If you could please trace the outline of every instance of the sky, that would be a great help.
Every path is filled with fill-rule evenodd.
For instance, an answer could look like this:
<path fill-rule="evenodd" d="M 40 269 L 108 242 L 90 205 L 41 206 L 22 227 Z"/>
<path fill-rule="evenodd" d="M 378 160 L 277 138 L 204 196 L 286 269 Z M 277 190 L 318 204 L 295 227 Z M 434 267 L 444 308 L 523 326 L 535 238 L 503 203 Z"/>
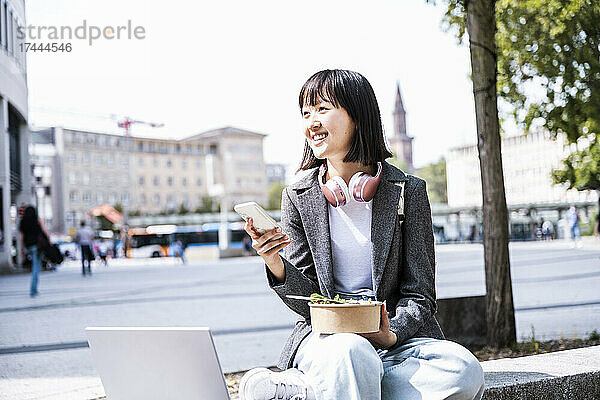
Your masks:
<path fill-rule="evenodd" d="M 369 1 L 307 0 L 301 2 L 281 1 L 221 1 L 77 0 L 26 0 L 27 26 L 69 26 L 73 29 L 81 25 L 103 27 L 130 24 L 144 28 L 143 39 L 98 39 L 89 44 L 90 39 L 52 40 L 45 36 L 27 41 L 72 43 L 72 52 L 28 52 L 29 121 L 33 127 L 62 126 L 93 131 L 120 133 L 115 119 L 125 116 L 148 122 L 165 123 L 163 128 L 154 128 L 139 124 L 132 127 L 132 135 L 177 139 L 215 128 L 230 126 L 265 133 L 264 159 L 269 163 L 282 163 L 295 170 L 300 160 L 304 142 L 297 100 L 301 85 L 314 73 L 327 67 L 357 70 L 369 80 L 376 93 L 386 134 L 393 134 L 393 111 L 397 81 L 401 88 L 407 115 L 407 133 L 414 138 L 414 162 L 417 167 L 436 161 L 454 147 L 477 143 L 468 47 L 458 44 L 454 35 L 441 29 L 444 4 L 431 5 L 424 0 Z"/>

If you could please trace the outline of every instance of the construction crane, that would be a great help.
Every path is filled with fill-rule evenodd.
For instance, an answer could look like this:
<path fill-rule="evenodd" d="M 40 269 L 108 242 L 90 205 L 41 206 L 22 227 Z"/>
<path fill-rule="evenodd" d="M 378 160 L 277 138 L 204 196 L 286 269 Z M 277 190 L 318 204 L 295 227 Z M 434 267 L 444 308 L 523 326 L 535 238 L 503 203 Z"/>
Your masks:
<path fill-rule="evenodd" d="M 132 120 L 132 119 L 128 117 L 124 117 L 122 120 L 118 121 L 118 127 L 126 129 L 125 130 L 125 136 L 130 136 L 130 128 L 132 124 L 143 124 L 148 125 L 152 127 L 162 127 L 165 125 L 162 123 L 153 123 L 144 121 L 136 120 Z"/>

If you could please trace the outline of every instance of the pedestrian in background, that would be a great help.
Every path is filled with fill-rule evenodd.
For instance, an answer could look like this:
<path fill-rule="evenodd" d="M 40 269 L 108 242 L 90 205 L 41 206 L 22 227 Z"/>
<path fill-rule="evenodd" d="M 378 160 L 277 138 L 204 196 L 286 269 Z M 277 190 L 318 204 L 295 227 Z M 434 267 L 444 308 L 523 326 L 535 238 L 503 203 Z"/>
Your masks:
<path fill-rule="evenodd" d="M 184 251 L 185 251 L 184 246 L 181 240 L 177 239 L 173 244 L 173 254 L 175 257 L 179 257 L 183 265 L 184 263 L 185 265 L 186 260 L 185 262 Z"/>
<path fill-rule="evenodd" d="M 49 236 L 42 220 L 38 216 L 36 209 L 30 205 L 25 208 L 24 213 L 19 225 L 20 239 L 27 256 L 31 257 L 32 265 L 32 276 L 30 288 L 30 296 L 34 297 L 38 295 L 38 277 L 41 267 L 41 256 L 42 258 L 40 243 L 50 243 Z"/>
<path fill-rule="evenodd" d="M 105 239 L 101 239 L 98 245 L 98 254 L 102 263 L 103 263 L 105 267 L 108 267 L 107 260 L 109 246 Z"/>
<path fill-rule="evenodd" d="M 569 230 L 571 239 L 574 245 L 578 247 L 582 247 L 580 230 L 579 223 L 578 214 L 577 210 L 575 206 L 571 206 L 568 211 L 566 216 Z"/>
<path fill-rule="evenodd" d="M 552 240 L 552 236 L 554 231 L 553 223 L 549 220 L 545 220 L 542 225 L 542 235 L 544 240 L 548 241 Z"/>
<path fill-rule="evenodd" d="M 75 242 L 79 244 L 81 249 L 82 275 L 86 276 L 86 270 L 85 265 L 87 261 L 87 266 L 88 274 L 91 275 L 91 262 L 94 258 L 94 255 L 92 251 L 93 240 L 94 238 L 94 233 L 92 229 L 86 225 L 85 221 L 81 221 L 80 228 L 77 233 L 75 238 Z"/>

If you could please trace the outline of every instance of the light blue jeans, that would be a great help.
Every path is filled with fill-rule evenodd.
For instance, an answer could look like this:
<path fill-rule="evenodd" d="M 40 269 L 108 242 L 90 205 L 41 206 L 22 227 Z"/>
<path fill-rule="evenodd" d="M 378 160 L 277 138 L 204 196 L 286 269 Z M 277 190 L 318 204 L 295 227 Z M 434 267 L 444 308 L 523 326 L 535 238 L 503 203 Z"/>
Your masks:
<path fill-rule="evenodd" d="M 393 350 L 375 350 L 368 340 L 359 335 L 350 333 L 341 333 L 328 335 L 313 332 L 304 339 L 295 356 L 293 366 L 303 372 L 314 389 L 317 400 L 439 400 L 443 399 L 462 400 L 480 400 L 484 390 L 484 375 L 481 365 L 471 352 L 459 344 L 449 341 L 430 338 L 412 338 Z"/>
<path fill-rule="evenodd" d="M 573 224 L 575 225 L 570 226 L 570 230 L 571 240 L 580 240 L 581 238 L 580 229 L 578 224 Z"/>
<path fill-rule="evenodd" d="M 33 245 L 25 248 L 27 253 L 31 258 L 32 262 L 32 278 L 30 288 L 30 295 L 33 296 L 38 294 L 38 278 L 41 268 L 41 255 L 38 250 L 37 245 Z"/>

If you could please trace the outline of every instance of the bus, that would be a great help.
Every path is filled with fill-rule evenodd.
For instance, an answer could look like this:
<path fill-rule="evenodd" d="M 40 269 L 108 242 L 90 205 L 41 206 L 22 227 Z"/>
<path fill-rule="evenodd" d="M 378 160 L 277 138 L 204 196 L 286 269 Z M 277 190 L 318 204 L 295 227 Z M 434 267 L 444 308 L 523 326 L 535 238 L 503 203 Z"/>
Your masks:
<path fill-rule="evenodd" d="M 133 228 L 128 231 L 131 237 L 131 247 L 128 252 L 128 257 L 139 258 L 149 258 L 174 256 L 171 253 L 171 244 L 179 240 L 182 242 L 184 249 L 197 253 L 201 249 L 203 254 L 208 252 L 219 253 L 219 233 L 220 223 L 206 223 L 201 225 L 188 226 L 166 225 L 154 225 L 143 228 Z M 247 234 L 244 229 L 244 222 L 232 222 L 228 224 L 229 246 L 229 251 L 233 255 L 242 255 L 243 239 Z"/>

